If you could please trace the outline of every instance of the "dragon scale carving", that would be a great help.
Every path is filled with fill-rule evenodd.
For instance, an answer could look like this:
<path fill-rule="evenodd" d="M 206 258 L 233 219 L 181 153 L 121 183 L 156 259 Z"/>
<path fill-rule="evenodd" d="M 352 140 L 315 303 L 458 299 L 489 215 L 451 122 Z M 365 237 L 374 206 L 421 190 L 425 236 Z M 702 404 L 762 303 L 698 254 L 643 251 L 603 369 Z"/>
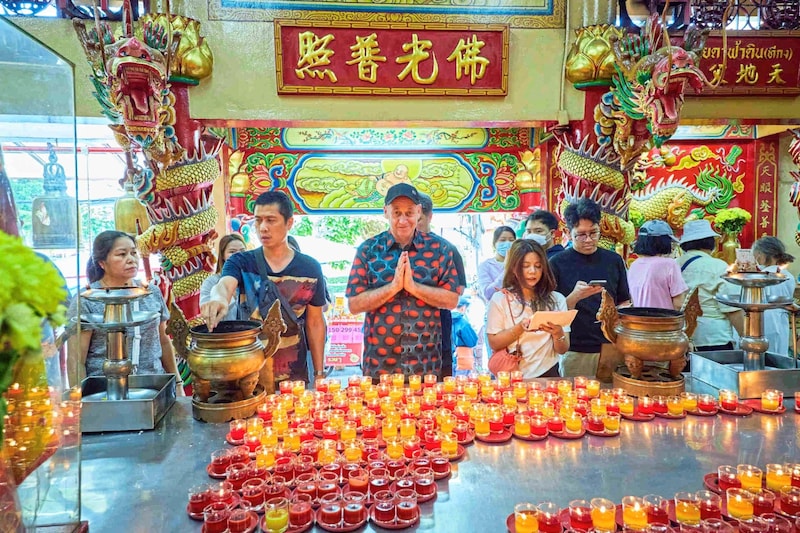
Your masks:
<path fill-rule="evenodd" d="M 211 74 L 213 58 L 207 43 L 200 35 L 198 21 L 169 13 L 153 13 L 142 16 L 136 28 L 130 16 L 130 0 L 124 0 L 125 15 L 120 36 L 115 34 L 105 21 L 88 28 L 85 20 L 74 19 L 73 24 L 91 67 L 95 95 L 111 125 L 116 141 L 125 149 L 129 164 L 128 173 L 140 201 L 145 205 L 150 225 L 137 239 L 137 245 L 144 256 L 160 252 L 163 275 L 157 279 L 167 301 L 174 303 L 191 325 L 199 321 L 199 287 L 212 270 L 213 258 L 208 242 L 213 237 L 217 216 L 211 197 L 212 187 L 220 172 L 217 156 L 222 140 L 206 131 L 200 123 L 188 117 L 188 86 Z M 137 153 L 144 155 L 145 164 L 141 167 L 134 164 Z"/>
<path fill-rule="evenodd" d="M 677 128 L 685 93 L 690 87 L 699 93 L 708 81 L 695 65 L 705 42 L 705 34 L 691 27 L 686 33 L 682 47 L 667 44 L 659 16 L 651 16 L 642 35 L 622 35 L 621 30 L 614 32 L 604 31 L 609 51 L 597 51 L 597 32 L 583 33 L 593 39 L 594 57 L 601 57 L 603 53 L 614 53 L 614 69 L 610 90 L 601 96 L 594 107 L 588 125 L 581 128 L 556 128 L 554 133 L 560 148 L 556 164 L 562 178 L 562 196 L 559 206 L 561 212 L 578 198 L 588 197 L 600 203 L 603 215 L 601 222 L 601 246 L 612 248 L 618 243 L 630 244 L 635 236 L 634 226 L 629 219 L 629 211 L 637 200 L 631 190 L 632 173 L 638 157 L 654 146 L 660 146 L 673 135 Z M 667 203 L 667 209 L 672 202 L 675 218 L 686 202 L 676 196 L 679 191 L 675 187 L 674 194 Z M 587 46 L 575 45 L 574 50 L 586 50 Z M 664 198 L 670 195 L 665 191 Z"/>

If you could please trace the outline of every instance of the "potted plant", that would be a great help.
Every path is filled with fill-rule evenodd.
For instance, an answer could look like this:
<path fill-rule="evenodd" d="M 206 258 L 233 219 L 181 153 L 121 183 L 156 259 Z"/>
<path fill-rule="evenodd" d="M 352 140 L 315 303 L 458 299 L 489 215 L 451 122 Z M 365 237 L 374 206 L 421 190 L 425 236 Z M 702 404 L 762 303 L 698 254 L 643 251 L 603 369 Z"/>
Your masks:
<path fill-rule="evenodd" d="M 750 213 L 737 207 L 718 210 L 714 222 L 716 227 L 723 235 L 720 254 L 720 258 L 731 264 L 736 261 L 736 251 L 740 246 L 738 237 L 745 225 L 750 222 L 752 217 Z"/>

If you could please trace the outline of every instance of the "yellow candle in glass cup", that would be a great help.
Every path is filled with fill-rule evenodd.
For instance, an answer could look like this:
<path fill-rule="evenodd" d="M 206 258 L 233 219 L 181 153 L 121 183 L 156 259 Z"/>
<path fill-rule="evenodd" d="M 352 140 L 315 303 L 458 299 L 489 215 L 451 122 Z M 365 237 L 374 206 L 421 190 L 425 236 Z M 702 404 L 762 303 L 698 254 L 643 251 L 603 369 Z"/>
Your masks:
<path fill-rule="evenodd" d="M 372 376 L 362 376 L 359 385 L 362 391 L 366 393 L 366 392 L 369 388 L 373 387 L 373 381 L 371 377 Z"/>
<path fill-rule="evenodd" d="M 680 396 L 683 406 L 684 411 L 697 411 L 697 394 L 690 392 L 682 392 Z"/>
<path fill-rule="evenodd" d="M 609 500 L 602 498 L 593 498 L 590 503 L 591 505 L 591 511 L 592 525 L 596 531 L 607 532 L 612 532 L 616 531 L 616 511 L 615 504 Z"/>
<path fill-rule="evenodd" d="M 528 384 L 525 382 L 514 382 L 513 387 L 513 392 L 515 397 L 519 400 L 523 400 L 528 393 Z"/>
<path fill-rule="evenodd" d="M 362 458 L 362 444 L 360 440 L 356 439 L 347 443 L 344 450 L 344 456 L 347 462 L 359 462 Z"/>
<path fill-rule="evenodd" d="M 310 403 L 303 401 L 298 401 L 295 405 L 295 415 L 302 418 L 307 418 L 310 410 Z"/>
<path fill-rule="evenodd" d="M 377 416 L 374 411 L 370 410 L 365 410 L 361 412 L 360 416 L 361 426 L 374 426 L 376 423 Z"/>
<path fill-rule="evenodd" d="M 393 388 L 389 391 L 389 395 L 388 397 L 395 403 L 399 402 L 402 400 L 403 396 L 403 389 L 401 388 Z"/>
<path fill-rule="evenodd" d="M 381 433 L 384 440 L 388 441 L 388 439 L 393 438 L 397 435 L 398 431 L 398 426 L 393 421 L 388 419 L 384 419 L 381 429 Z"/>
<path fill-rule="evenodd" d="M 477 436 L 484 437 L 488 436 L 490 432 L 490 419 L 488 415 L 484 412 L 476 415 L 474 420 L 475 428 L 475 432 Z"/>
<path fill-rule="evenodd" d="M 448 412 L 443 414 L 439 422 L 440 430 L 445 433 L 449 433 L 453 431 L 457 422 L 457 419 L 452 413 Z"/>
<path fill-rule="evenodd" d="M 593 398 L 590 402 L 590 410 L 591 414 L 598 416 L 603 416 L 607 413 L 606 406 L 606 402 L 599 398 Z"/>
<path fill-rule="evenodd" d="M 470 381 L 464 385 L 464 392 L 467 396 L 473 400 L 477 399 L 478 395 L 479 387 L 478 383 Z"/>
<path fill-rule="evenodd" d="M 289 429 L 289 417 L 285 416 L 281 416 L 277 417 L 272 417 L 272 427 L 278 435 L 279 437 L 283 437 L 286 433 L 286 430 Z"/>
<path fill-rule="evenodd" d="M 260 436 L 260 441 L 262 446 L 270 446 L 272 447 L 277 446 L 278 440 L 278 434 L 276 430 L 270 426 L 262 428 Z"/>
<path fill-rule="evenodd" d="M 695 525 L 700 523 L 700 502 L 694 493 L 686 492 L 679 492 L 675 494 L 675 511 L 676 521 L 680 524 L 684 524 Z"/>
<path fill-rule="evenodd" d="M 620 413 L 631 417 L 634 413 L 635 407 L 635 402 L 633 397 L 627 396 L 621 396 L 617 401 L 620 409 Z"/>
<path fill-rule="evenodd" d="M 442 454 L 450 458 L 457 456 L 458 452 L 458 444 L 457 437 L 455 433 L 450 432 L 450 433 L 442 433 L 441 448 Z"/>
<path fill-rule="evenodd" d="M 415 392 L 422 389 L 422 376 L 418 375 L 410 375 L 408 379 L 409 381 L 409 389 Z"/>
<path fill-rule="evenodd" d="M 778 394 L 778 391 L 769 389 L 762 392 L 761 397 L 761 408 L 765 410 L 774 411 L 778 410 L 780 406 L 780 398 Z"/>
<path fill-rule="evenodd" d="M 575 411 L 576 403 L 577 402 L 564 400 L 561 404 L 559 408 L 559 415 L 563 418 L 567 418 Z"/>
<path fill-rule="evenodd" d="M 292 385 L 292 394 L 296 397 L 300 397 L 305 390 L 305 382 L 301 380 L 295 380 Z"/>
<path fill-rule="evenodd" d="M 647 528 L 648 523 L 646 509 L 644 504 L 641 498 L 633 496 L 626 496 L 622 498 L 623 521 L 624 527 L 630 530 L 643 531 Z"/>
<path fill-rule="evenodd" d="M 456 387 L 456 381 L 454 376 L 445 376 L 443 379 L 444 388 L 444 392 L 449 394 L 454 392 Z"/>
<path fill-rule="evenodd" d="M 348 407 L 348 411 L 356 414 L 360 413 L 363 409 L 363 401 L 361 397 L 349 397 L 347 401 Z"/>
<path fill-rule="evenodd" d="M 284 445 L 288 448 L 293 452 L 298 452 L 300 449 L 300 432 L 294 428 L 289 428 L 285 434 L 284 439 Z"/>
<path fill-rule="evenodd" d="M 552 418 L 555 414 L 555 405 L 551 402 L 544 402 L 541 406 L 542 415 L 546 418 Z"/>
<path fill-rule="evenodd" d="M 683 401 L 680 396 L 668 396 L 667 399 L 667 406 L 668 414 L 672 416 L 679 416 L 684 414 L 684 410 Z"/>
<path fill-rule="evenodd" d="M 492 395 L 495 389 L 494 385 L 491 383 L 481 384 L 481 395 L 483 398 L 487 398 Z"/>
<path fill-rule="evenodd" d="M 619 432 L 620 428 L 620 413 L 607 413 L 603 418 L 603 422 L 606 433 L 614 433 Z"/>
<path fill-rule="evenodd" d="M 531 431 L 530 418 L 528 415 L 522 414 L 515 415 L 514 429 L 514 433 L 522 437 L 526 437 L 530 436 Z"/>
<path fill-rule="evenodd" d="M 510 386 L 511 381 L 510 377 L 510 373 L 506 371 L 501 371 L 497 373 L 497 383 L 500 388 L 506 388 Z"/>
<path fill-rule="evenodd" d="M 405 378 L 404 374 L 396 373 L 391 375 L 391 384 L 392 388 L 398 388 L 402 389 L 405 382 Z"/>
<path fill-rule="evenodd" d="M 275 450 L 273 446 L 269 446 L 261 445 L 256 450 L 256 463 L 258 467 L 269 468 L 273 466 L 276 459 L 275 454 Z"/>
<path fill-rule="evenodd" d="M 320 442 L 318 453 L 318 462 L 323 465 L 335 462 L 338 456 L 337 449 L 337 442 L 329 439 L 325 439 Z"/>
<path fill-rule="evenodd" d="M 350 441 L 355 439 L 357 431 L 357 424 L 353 421 L 347 420 L 342 423 L 340 434 L 340 439 L 343 441 Z"/>
<path fill-rule="evenodd" d="M 541 407 L 545 400 L 543 391 L 539 389 L 531 389 L 528 394 L 528 402 L 530 406 L 535 407 Z"/>
<path fill-rule="evenodd" d="M 746 464 L 737 465 L 737 477 L 741 484 L 742 489 L 762 488 L 762 479 L 763 474 L 761 469 L 752 465 Z"/>
<path fill-rule="evenodd" d="M 586 390 L 587 394 L 590 398 L 594 398 L 600 395 L 600 382 L 597 380 L 591 379 L 586 381 Z"/>
<path fill-rule="evenodd" d="M 385 439 L 386 443 L 386 452 L 387 456 L 391 459 L 398 459 L 403 457 L 404 452 L 403 448 L 402 439 L 398 437 L 390 437 L 392 438 Z"/>
<path fill-rule="evenodd" d="M 566 379 L 562 379 L 557 382 L 557 389 L 559 396 L 564 397 L 568 393 L 572 391 L 572 382 Z"/>
<path fill-rule="evenodd" d="M 773 464 L 766 464 L 766 488 L 772 490 L 779 492 L 784 486 L 791 486 L 791 465 Z"/>
<path fill-rule="evenodd" d="M 328 392 L 334 395 L 337 391 L 341 390 L 341 381 L 337 378 L 329 378 L 328 383 Z"/>
<path fill-rule="evenodd" d="M 406 407 L 409 412 L 410 413 L 415 416 L 418 416 L 421 410 L 421 401 L 419 397 L 413 396 L 407 398 L 406 403 Z"/>
<path fill-rule="evenodd" d="M 568 433 L 577 434 L 581 432 L 582 428 L 582 418 L 580 414 L 573 411 L 570 415 L 564 418 L 566 430 Z"/>
<path fill-rule="evenodd" d="M 502 397 L 502 401 L 503 405 L 511 407 L 516 407 L 517 403 L 517 397 L 513 391 L 504 391 Z"/>
<path fill-rule="evenodd" d="M 514 512 L 515 519 L 514 524 L 516 533 L 538 533 L 539 529 L 538 522 L 538 511 L 536 506 L 531 503 L 520 503 L 515 505 Z"/>
<path fill-rule="evenodd" d="M 342 426 L 344 422 L 344 411 L 337 409 L 332 409 L 329 413 L 329 423 L 335 428 L 341 430 Z"/>
<path fill-rule="evenodd" d="M 753 518 L 754 512 L 753 500 L 755 496 L 750 492 L 742 488 L 730 488 L 726 490 L 727 498 L 727 511 L 730 516 L 738 520 L 749 520 Z"/>

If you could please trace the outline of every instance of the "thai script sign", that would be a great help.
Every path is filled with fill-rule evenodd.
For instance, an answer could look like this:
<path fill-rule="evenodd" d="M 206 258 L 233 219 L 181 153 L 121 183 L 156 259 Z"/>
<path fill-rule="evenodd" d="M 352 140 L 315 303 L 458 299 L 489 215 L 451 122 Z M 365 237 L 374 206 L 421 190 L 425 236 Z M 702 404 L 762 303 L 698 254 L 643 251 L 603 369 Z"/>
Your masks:
<path fill-rule="evenodd" d="M 361 23 L 304 22 L 275 20 L 275 33 L 277 84 L 278 94 L 380 95 L 401 94 L 410 96 L 453 95 L 486 96 L 502 96 L 507 94 L 509 27 L 502 25 L 465 24 Z"/>
<path fill-rule="evenodd" d="M 752 94 L 789 95 L 800 94 L 800 32 L 760 32 L 729 32 L 727 38 L 727 51 L 724 53 L 723 38 L 719 35 L 710 36 L 701 54 L 700 68 L 712 84 L 720 83 L 716 89 L 707 88 L 702 94 L 711 96 Z M 723 66 L 723 55 L 727 55 L 727 64 Z"/>

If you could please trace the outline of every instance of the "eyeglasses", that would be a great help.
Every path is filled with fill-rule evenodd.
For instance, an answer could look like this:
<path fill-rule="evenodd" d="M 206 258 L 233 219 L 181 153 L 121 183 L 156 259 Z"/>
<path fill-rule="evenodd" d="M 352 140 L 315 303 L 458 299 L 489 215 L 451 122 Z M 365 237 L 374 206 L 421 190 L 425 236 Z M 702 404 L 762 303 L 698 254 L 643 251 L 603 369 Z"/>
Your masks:
<path fill-rule="evenodd" d="M 573 238 L 577 240 L 591 240 L 598 239 L 600 235 L 600 230 L 596 230 L 588 233 L 574 233 Z"/>

